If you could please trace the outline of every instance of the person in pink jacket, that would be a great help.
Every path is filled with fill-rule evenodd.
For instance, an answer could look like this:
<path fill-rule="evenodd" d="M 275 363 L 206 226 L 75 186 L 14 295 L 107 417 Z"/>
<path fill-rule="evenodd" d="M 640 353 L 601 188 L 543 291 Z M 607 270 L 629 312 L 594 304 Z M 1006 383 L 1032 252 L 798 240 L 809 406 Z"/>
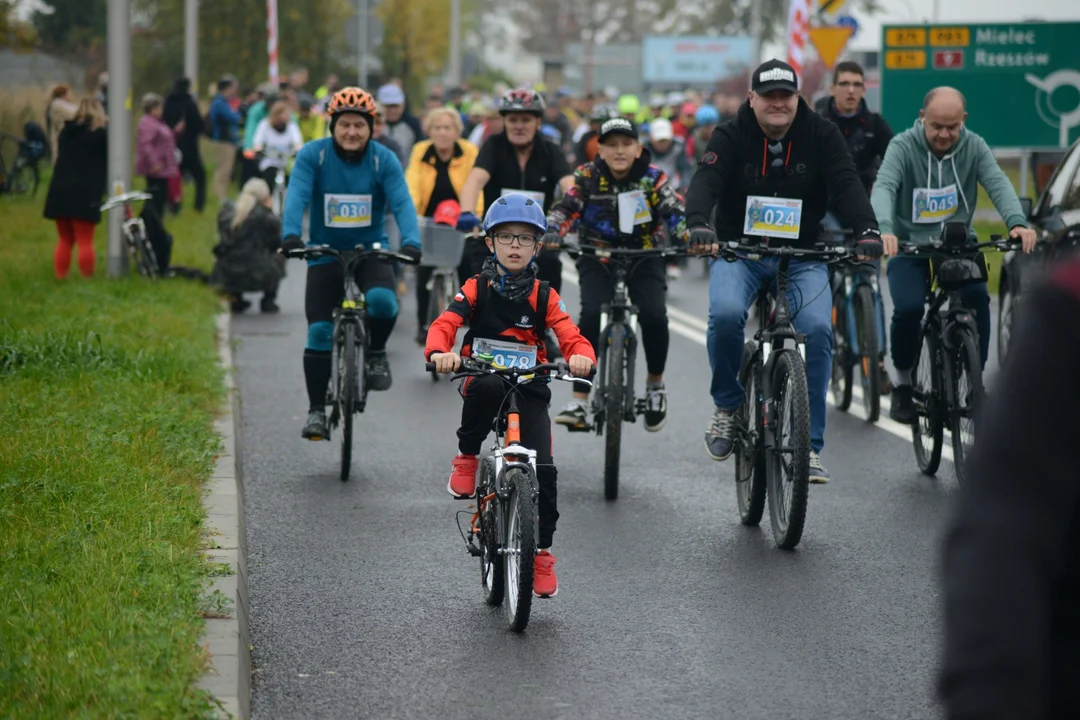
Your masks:
<path fill-rule="evenodd" d="M 142 102 L 144 113 L 138 122 L 135 168 L 136 174 L 146 176 L 146 191 L 153 195 L 152 204 L 159 216 L 163 220 L 169 195 L 169 179 L 180 175 L 176 156 L 176 145 L 174 129 L 169 127 L 162 119 L 163 105 L 163 98 L 157 94 L 149 93 L 143 96 Z"/>

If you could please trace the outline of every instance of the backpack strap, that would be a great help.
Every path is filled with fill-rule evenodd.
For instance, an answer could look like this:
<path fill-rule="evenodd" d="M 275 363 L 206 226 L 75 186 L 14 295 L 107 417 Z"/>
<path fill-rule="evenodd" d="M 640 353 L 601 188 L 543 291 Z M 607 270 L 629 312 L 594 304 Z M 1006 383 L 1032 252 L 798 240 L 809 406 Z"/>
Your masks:
<path fill-rule="evenodd" d="M 540 281 L 536 305 L 537 317 L 536 328 L 539 342 L 543 343 L 545 338 L 547 327 L 546 320 L 548 304 L 550 293 L 550 283 L 547 281 Z"/>

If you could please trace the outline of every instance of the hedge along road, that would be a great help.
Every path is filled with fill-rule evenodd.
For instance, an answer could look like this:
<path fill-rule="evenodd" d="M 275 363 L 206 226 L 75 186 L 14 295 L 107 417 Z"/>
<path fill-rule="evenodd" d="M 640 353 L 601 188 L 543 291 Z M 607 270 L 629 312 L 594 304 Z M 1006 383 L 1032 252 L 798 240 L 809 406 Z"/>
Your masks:
<path fill-rule="evenodd" d="M 797 552 L 777 551 L 768 532 L 738 525 L 731 463 L 714 463 L 703 453 L 702 434 L 711 410 L 703 336 L 708 289 L 696 265 L 670 287 L 672 340 L 668 377 L 670 420 L 661 434 L 649 435 L 637 424 L 624 431 L 622 488 L 616 503 L 602 498 L 602 441 L 594 436 L 554 432 L 562 514 L 554 546 L 561 589 L 558 598 L 537 602 L 525 636 L 508 634 L 502 615 L 481 602 L 477 560 L 466 555 L 453 515 L 469 504 L 451 500 L 444 489 L 460 414 L 460 398 L 448 383 L 431 384 L 414 343 L 414 304 L 406 297 L 389 350 L 395 377 L 393 390 L 370 395 L 368 412 L 359 419 L 352 482 L 337 481 L 337 444 L 304 442 L 298 437 L 307 407 L 300 359 L 305 336 L 302 266 L 292 263 L 280 294 L 281 316 L 243 315 L 234 324 L 241 391 L 254 669 L 253 713 L 256 718 L 359 717 L 402 718 L 435 716 L 453 718 L 728 717 L 928 718 L 937 715 L 932 688 L 939 636 L 935 571 L 939 531 L 955 481 L 946 463 L 940 480 L 920 476 L 907 437 L 901 438 L 831 409 L 824 460 L 835 479 L 812 490 L 806 533 Z M 566 283 L 567 304 L 577 317 L 577 288 Z M 557 388 L 554 412 L 570 395 Z"/>

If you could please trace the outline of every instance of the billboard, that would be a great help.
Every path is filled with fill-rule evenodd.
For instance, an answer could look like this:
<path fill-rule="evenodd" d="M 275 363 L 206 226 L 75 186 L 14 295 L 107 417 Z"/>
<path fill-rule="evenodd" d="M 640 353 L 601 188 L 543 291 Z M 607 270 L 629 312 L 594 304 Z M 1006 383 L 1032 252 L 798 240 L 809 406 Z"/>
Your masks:
<path fill-rule="evenodd" d="M 752 69 L 751 60 L 754 42 L 748 37 L 666 36 L 646 36 L 643 41 L 642 65 L 644 82 L 651 84 L 712 85 L 725 78 L 747 72 Z"/>

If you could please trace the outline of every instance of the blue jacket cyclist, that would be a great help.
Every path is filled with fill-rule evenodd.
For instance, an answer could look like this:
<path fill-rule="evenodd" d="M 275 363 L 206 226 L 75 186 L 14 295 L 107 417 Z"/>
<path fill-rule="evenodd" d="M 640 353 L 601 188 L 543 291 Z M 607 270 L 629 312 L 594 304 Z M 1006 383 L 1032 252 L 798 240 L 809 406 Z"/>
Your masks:
<path fill-rule="evenodd" d="M 403 238 L 401 253 L 420 258 L 419 225 L 400 162 L 389 148 L 370 141 L 377 107 L 374 98 L 361 88 L 347 87 L 336 93 L 329 103 L 331 137 L 309 142 L 298 153 L 290 182 L 283 223 L 283 249 L 300 248 L 304 211 L 309 211 L 309 246 L 328 245 L 339 250 L 351 250 L 358 245 L 389 244 L 384 224 L 387 206 L 393 213 Z M 305 302 L 308 332 L 304 356 L 304 370 L 310 406 L 302 437 L 311 440 L 329 439 L 325 409 L 331 370 L 333 311 L 343 300 L 344 282 L 342 265 L 334 258 L 324 258 L 308 262 Z M 395 289 L 396 283 L 392 265 L 374 260 L 361 266 L 356 280 L 367 301 L 369 344 L 366 375 L 370 390 L 389 390 L 392 379 L 385 346 L 394 326 L 399 310 Z"/>

